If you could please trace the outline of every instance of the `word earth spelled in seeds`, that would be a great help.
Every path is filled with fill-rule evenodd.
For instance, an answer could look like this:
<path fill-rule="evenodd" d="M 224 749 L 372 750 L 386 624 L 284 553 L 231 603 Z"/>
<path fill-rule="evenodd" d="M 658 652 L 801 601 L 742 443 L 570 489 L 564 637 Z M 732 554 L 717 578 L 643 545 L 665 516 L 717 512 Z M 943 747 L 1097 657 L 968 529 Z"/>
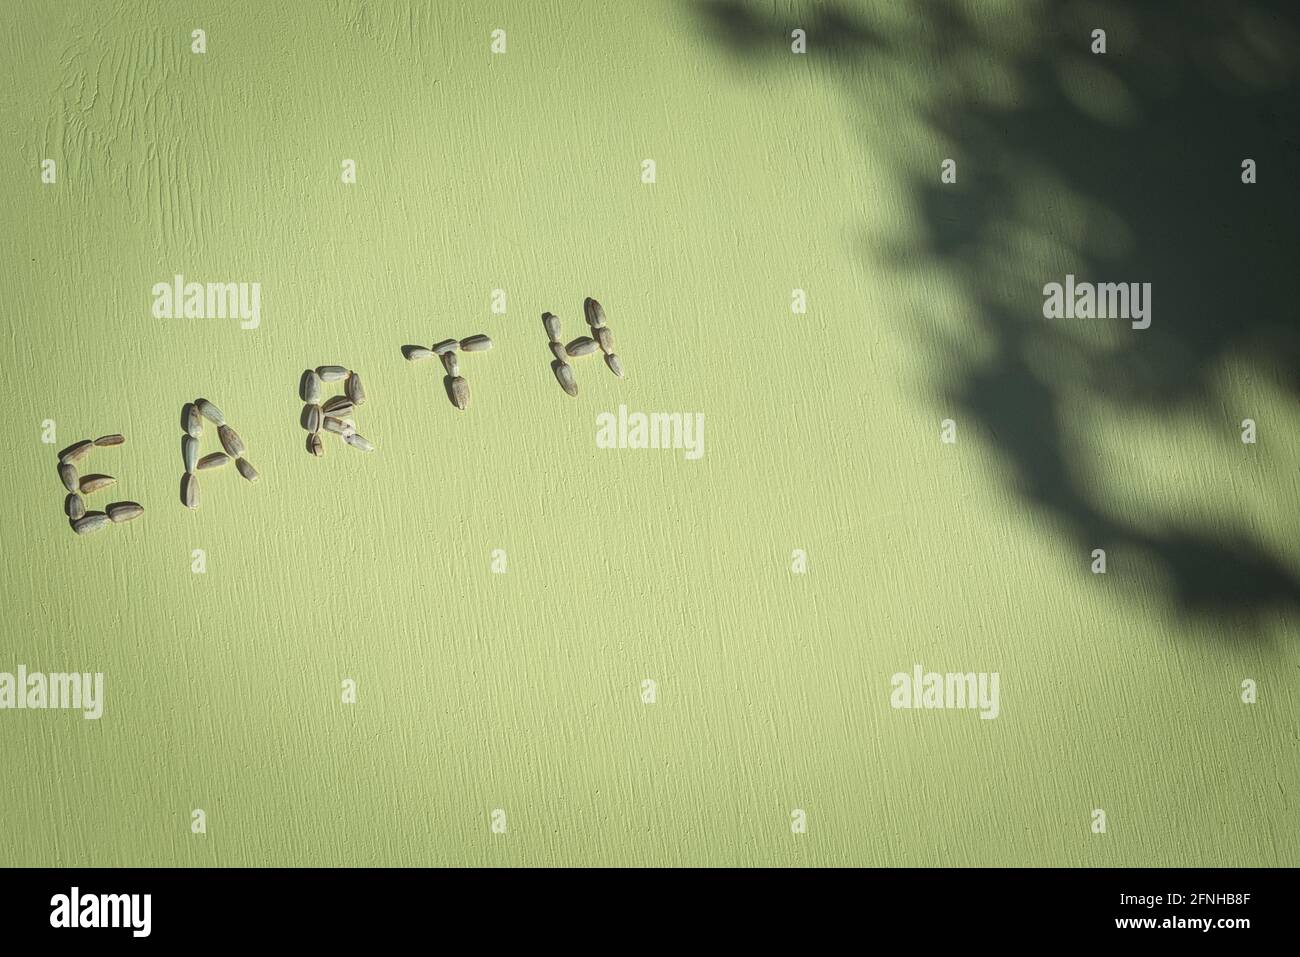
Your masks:
<path fill-rule="evenodd" d="M 486 334 L 475 334 L 459 340 L 453 338 L 441 340 L 429 348 L 413 345 L 402 346 L 403 356 L 409 361 L 427 360 L 435 356 L 439 358 L 446 373 L 443 383 L 449 400 L 456 409 L 464 411 L 469 403 L 469 389 L 467 380 L 461 376 L 458 352 L 469 353 L 486 351 L 492 348 L 494 342 Z"/>
<path fill-rule="evenodd" d="M 126 442 L 122 434 L 109 434 L 93 440 L 82 440 L 63 450 L 59 455 L 58 472 L 67 494 L 64 500 L 64 511 L 74 532 L 81 536 L 113 524 L 123 524 L 143 515 L 143 507 L 133 502 L 112 502 L 103 511 L 87 511 L 83 497 L 108 487 L 117 481 L 114 477 L 102 474 L 79 475 L 78 464 L 93 448 L 114 447 Z"/>
<path fill-rule="evenodd" d="M 216 405 L 201 397 L 184 405 L 181 415 L 183 472 L 180 497 L 186 508 L 197 509 L 200 499 L 197 472 L 217 471 L 232 463 L 240 476 L 251 483 L 257 481 L 260 475 L 248 460 L 246 444 Z M 324 365 L 304 371 L 299 389 L 304 405 L 301 422 L 308 433 L 306 447 L 317 458 L 325 453 L 322 432 L 332 432 L 356 450 L 374 451 L 374 444 L 359 434 L 349 416 L 367 400 L 360 375 L 341 365 Z M 86 534 L 112 524 L 122 524 L 140 517 L 145 510 L 137 502 L 111 502 L 104 511 L 87 511 L 84 498 L 114 484 L 115 478 L 101 473 L 80 475 L 80 463 L 93 449 L 118 446 L 126 439 L 116 433 L 74 443 L 59 454 L 58 475 L 66 492 L 63 509 L 75 533 Z M 582 305 L 591 336 L 579 336 L 566 344 L 562 341 L 560 319 L 549 311 L 542 316 L 556 378 L 567 394 L 576 397 L 578 389 L 573 369 L 568 360 L 601 352 L 610 371 L 621 378 L 624 374 L 601 304 L 589 296 Z M 494 340 L 482 333 L 459 339 L 444 339 L 430 346 L 403 346 L 402 353 L 410 362 L 438 357 L 446 374 L 444 385 L 450 402 L 460 411 L 468 408 L 469 386 L 460 369 L 460 354 L 491 350 Z M 205 420 L 216 428 L 221 450 L 199 455 Z M 327 398 L 322 397 L 323 384 L 343 382 L 344 393 Z"/>
<path fill-rule="evenodd" d="M 180 495 L 183 506 L 195 510 L 199 504 L 199 486 L 196 472 L 215 470 L 234 462 L 240 475 L 251 483 L 258 479 L 258 473 L 245 457 L 247 449 L 243 440 L 227 421 L 223 412 L 207 399 L 200 398 L 183 406 L 181 416 L 182 430 L 181 448 L 184 469 L 181 482 Z M 199 457 L 199 444 L 204 428 L 204 418 L 217 427 L 217 433 L 222 449 Z"/>
<path fill-rule="evenodd" d="M 322 430 L 339 435 L 350 447 L 363 451 L 374 451 L 374 445 L 356 432 L 354 422 L 346 417 L 367 401 L 362 379 L 357 372 L 338 365 L 323 365 L 313 369 L 304 370 L 300 383 L 300 397 L 304 403 L 299 424 L 307 431 L 306 450 L 315 457 L 324 455 L 324 445 L 320 434 Z M 322 402 L 322 383 L 344 381 L 344 393 L 330 397 Z"/>

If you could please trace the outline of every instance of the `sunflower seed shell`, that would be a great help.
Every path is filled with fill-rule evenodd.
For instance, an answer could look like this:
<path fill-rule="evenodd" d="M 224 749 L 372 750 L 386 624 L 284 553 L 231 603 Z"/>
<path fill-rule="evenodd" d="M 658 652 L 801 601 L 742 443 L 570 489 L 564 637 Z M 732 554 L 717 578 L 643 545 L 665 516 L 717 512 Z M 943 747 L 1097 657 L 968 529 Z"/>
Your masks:
<path fill-rule="evenodd" d="M 103 528 L 112 523 L 106 512 L 94 511 L 85 513 L 82 517 L 72 522 L 72 527 L 77 534 L 86 534 Z"/>
<path fill-rule="evenodd" d="M 315 433 L 320 430 L 322 422 L 322 410 L 319 405 L 311 404 L 304 406 L 302 417 L 302 426 L 310 433 Z"/>
<path fill-rule="evenodd" d="M 450 380 L 450 384 L 449 388 L 452 402 L 455 407 L 460 410 L 466 410 L 469 400 L 469 389 L 467 380 L 459 376 L 453 376 Z"/>
<path fill-rule="evenodd" d="M 211 402 L 205 399 L 201 398 L 196 401 L 195 405 L 201 415 L 206 418 L 214 424 L 220 426 L 225 424 L 225 417 L 223 412 Z"/>
<path fill-rule="evenodd" d="M 129 522 L 142 515 L 144 511 L 143 507 L 137 503 L 131 502 L 118 502 L 107 505 L 106 513 L 111 521 L 116 524 Z"/>
<path fill-rule="evenodd" d="M 300 396 L 305 403 L 314 404 L 319 402 L 321 391 L 321 379 L 314 369 L 304 370 L 300 384 Z"/>
<path fill-rule="evenodd" d="M 355 406 L 359 406 L 366 401 L 366 395 L 361 378 L 354 370 L 349 376 L 346 383 L 345 390 L 347 396 Z"/>
<path fill-rule="evenodd" d="M 561 321 L 559 317 L 549 312 L 545 312 L 542 316 L 543 325 L 549 340 L 553 342 L 559 342 L 561 337 Z"/>
<path fill-rule="evenodd" d="M 81 440 L 71 446 L 62 453 L 59 458 L 60 464 L 74 464 L 81 459 L 94 447 L 95 443 L 90 440 Z"/>
<path fill-rule="evenodd" d="M 85 476 L 80 479 L 79 488 L 82 495 L 87 495 L 112 485 L 116 481 L 114 477 L 102 474 L 93 474 Z"/>
<path fill-rule="evenodd" d="M 568 363 L 558 360 L 552 363 L 553 371 L 559 383 L 566 393 L 575 397 L 578 393 L 578 388 L 572 367 Z"/>
<path fill-rule="evenodd" d="M 240 436 L 228 425 L 224 425 L 219 428 L 219 436 L 223 449 L 233 458 L 238 458 L 246 451 L 246 447 Z"/>
<path fill-rule="evenodd" d="M 571 341 L 565 346 L 565 350 L 568 355 L 572 357 L 576 357 L 588 355 L 597 351 L 597 344 L 593 338 L 586 336 L 580 336 Z"/>
<path fill-rule="evenodd" d="M 342 417 L 351 413 L 353 409 L 354 403 L 345 396 L 333 396 L 325 402 L 321 408 L 324 414 L 338 417 Z"/>
<path fill-rule="evenodd" d="M 196 509 L 199 504 L 199 490 L 197 478 L 195 474 L 187 471 L 183 476 L 181 489 L 183 502 L 187 508 Z"/>

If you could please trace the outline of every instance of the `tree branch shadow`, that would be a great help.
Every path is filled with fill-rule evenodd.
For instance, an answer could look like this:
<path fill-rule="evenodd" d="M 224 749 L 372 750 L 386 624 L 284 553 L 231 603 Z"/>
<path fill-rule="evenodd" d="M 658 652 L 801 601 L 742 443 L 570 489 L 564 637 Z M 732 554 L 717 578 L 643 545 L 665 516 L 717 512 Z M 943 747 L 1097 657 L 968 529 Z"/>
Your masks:
<path fill-rule="evenodd" d="M 1115 13 L 1106 56 L 1090 53 L 1090 23 L 1119 8 L 1073 4 L 1035 8 L 1035 42 L 998 48 L 948 0 L 912 0 L 907 27 L 894 38 L 841 5 L 807 8 L 808 56 L 847 94 L 865 150 L 882 151 L 874 110 L 893 94 L 883 75 L 921 84 L 947 63 L 989 63 L 1015 79 L 1020 95 L 994 104 L 975 89 L 949 86 L 925 98 L 920 122 L 943 139 L 960 164 L 959 186 L 939 182 L 939 157 L 901 154 L 896 169 L 910 193 L 923 239 L 906 253 L 920 269 L 943 269 L 963 278 L 963 291 L 977 306 L 976 324 L 967 331 L 984 348 L 963 352 L 949 348 L 934 394 L 976 421 L 1003 461 L 1019 498 L 1064 529 L 1073 547 L 1136 550 L 1156 565 L 1168 598 L 1184 614 L 1245 625 L 1281 611 L 1290 620 L 1300 613 L 1300 586 L 1294 554 L 1280 557 L 1247 531 L 1223 532 L 1211 521 L 1167 525 L 1109 504 L 1106 488 L 1072 449 L 1066 424 L 1070 394 L 1159 416 L 1187 416 L 1236 440 L 1236 420 L 1219 380 L 1226 363 L 1246 364 L 1253 380 L 1300 396 L 1300 328 L 1287 282 L 1295 268 L 1300 166 L 1300 8 L 1262 0 L 1243 5 L 1150 5 Z M 1152 326 L 1091 342 L 1042 315 L 1042 286 L 1070 271 L 1081 280 L 1153 283 Z M 744 0 L 700 0 L 690 7 L 707 34 L 748 66 L 774 70 L 790 64 L 789 31 L 801 23 L 776 19 Z M 991 256 L 1016 256 L 1006 237 L 1017 230 L 1068 246 L 1066 268 L 1053 275 L 1024 266 L 1012 293 L 987 268 Z M 1082 239 L 1068 245 L 1052 234 L 1055 224 L 1026 210 L 1027 177 L 1047 177 L 1090 214 L 1069 224 Z M 1065 379 L 1046 374 L 1030 357 L 1046 353 L 1060 359 Z M 1259 183 L 1243 185 L 1240 166 L 1246 157 L 1258 163 Z M 1253 629 L 1238 627 L 1233 637 L 1259 637 Z"/>

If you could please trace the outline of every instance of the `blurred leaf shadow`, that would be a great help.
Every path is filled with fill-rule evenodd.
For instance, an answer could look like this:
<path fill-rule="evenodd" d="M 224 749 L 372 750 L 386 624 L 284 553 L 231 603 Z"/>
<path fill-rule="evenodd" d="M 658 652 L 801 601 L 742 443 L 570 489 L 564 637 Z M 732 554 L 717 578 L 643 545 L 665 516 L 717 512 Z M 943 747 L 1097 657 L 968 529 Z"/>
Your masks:
<path fill-rule="evenodd" d="M 750 67 L 777 70 L 803 58 L 790 55 L 790 29 L 807 28 L 809 60 L 843 91 L 865 150 L 885 151 L 874 116 L 902 81 L 922 85 L 964 63 L 995 68 L 1016 81 L 1013 94 L 994 103 L 973 84 L 947 83 L 923 96 L 919 120 L 959 162 L 959 186 L 939 182 L 939 157 L 899 149 L 895 171 L 910 192 L 922 239 L 896 254 L 917 269 L 950 268 L 977 307 L 976 324 L 964 332 L 983 348 L 950 352 L 934 384 L 936 395 L 976 421 L 999 455 L 1019 497 L 1054 520 L 1084 557 L 1096 546 L 1140 555 L 1156 565 L 1174 606 L 1184 614 L 1244 626 L 1279 612 L 1293 622 L 1300 606 L 1295 554 L 1279 558 L 1253 536 L 1205 522 L 1161 527 L 1146 516 L 1117 511 L 1070 440 L 1066 388 L 1082 390 L 1089 400 L 1165 416 L 1186 415 L 1236 441 L 1236 411 L 1217 383 L 1224 362 L 1247 363 L 1254 379 L 1300 396 L 1300 330 L 1287 281 L 1295 269 L 1300 163 L 1300 5 L 1286 3 L 1113 5 L 1101 2 L 1026 4 L 1031 40 L 997 45 L 950 0 L 911 0 L 895 37 L 840 4 L 798 7 L 798 17 L 774 17 L 755 1 L 695 0 L 690 9 L 705 33 Z M 1152 283 L 1152 327 L 1116 335 L 1104 347 L 1079 342 L 1076 331 L 1042 318 L 1042 284 L 1062 280 L 1067 270 L 1083 281 Z M 1075 233 L 1060 271 L 1025 265 L 1011 293 L 988 266 L 991 261 L 1016 262 L 1017 249 L 1006 237 L 1017 230 L 1026 235 Z M 1045 175 L 1073 198 L 1071 209 L 1093 211 L 1063 226 L 1026 208 L 1027 179 Z M 1105 55 L 1090 51 L 1092 28 L 1109 26 Z M 1057 356 L 1066 378 L 1044 372 L 1035 356 Z M 1242 184 L 1243 159 L 1258 162 L 1258 184 Z M 1263 639 L 1256 629 L 1233 627 L 1232 638 Z"/>

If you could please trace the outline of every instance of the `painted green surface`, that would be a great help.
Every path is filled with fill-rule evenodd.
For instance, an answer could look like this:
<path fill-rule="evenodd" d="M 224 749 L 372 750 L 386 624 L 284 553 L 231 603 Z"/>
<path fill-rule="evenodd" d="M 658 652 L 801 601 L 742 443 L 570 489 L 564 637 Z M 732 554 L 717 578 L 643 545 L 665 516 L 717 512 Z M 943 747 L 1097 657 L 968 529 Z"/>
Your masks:
<path fill-rule="evenodd" d="M 104 672 L 107 702 L 101 721 L 61 711 L 0 711 L 0 865 L 590 864 L 965 865 L 1300 865 L 1296 609 L 1208 614 L 1179 602 L 1166 568 L 1144 548 L 1112 548 L 1107 576 L 1089 574 L 1089 545 L 1026 492 L 1001 443 L 1016 431 L 953 404 L 948 387 L 996 349 L 981 316 L 999 292 L 1037 330 L 1042 283 L 1087 270 L 1080 248 L 1122 244 L 1127 206 L 1094 211 L 1057 170 L 1028 163 L 995 231 L 1004 248 L 930 256 L 916 178 L 938 190 L 939 163 L 959 147 L 927 119 L 959 91 L 1012 113 L 1032 94 L 1015 63 L 1036 41 L 1034 5 L 980 5 L 969 32 L 988 45 L 925 51 L 926 33 L 900 4 L 850 8 L 896 45 L 828 50 L 815 29 L 803 60 L 775 41 L 755 55 L 733 49 L 689 4 L 347 2 L 316 4 L 25 4 L 6 7 L 0 32 L 0 279 L 5 399 L 1 669 Z M 1214 359 L 1212 409 L 1111 402 L 1071 365 L 1066 339 L 1099 348 L 1142 334 L 1098 321 L 1025 341 L 1024 362 L 1053 386 L 1069 466 L 1111 513 L 1146 529 L 1192 526 L 1218 537 L 1248 536 L 1300 575 L 1296 394 L 1251 353 Z M 295 388 L 302 368 L 330 361 L 360 370 L 371 397 L 355 418 L 378 452 L 305 455 Z M 63 520 L 54 452 L 75 440 L 116 430 L 129 442 L 91 460 L 119 480 L 96 504 L 127 497 L 146 505 L 143 520 L 80 539 Z M 198 394 L 217 402 L 244 437 L 263 480 L 205 476 L 200 510 L 180 507 L 179 407 Z M 550 308 L 578 335 L 584 295 L 604 301 L 629 378 L 580 359 L 576 401 L 555 386 L 538 314 Z M 929 670 L 999 672 L 1002 715 L 890 709 L 889 677 L 920 662 Z M 199 281 L 261 282 L 262 324 L 152 318 L 150 287 L 178 273 Z M 705 413 L 705 455 L 596 448 L 595 415 L 618 408 Z M 498 346 L 463 362 L 473 402 L 463 415 L 448 406 L 435 366 L 403 362 L 400 345 L 486 331 Z M 1060 86 L 1105 122 L 1124 122 L 1124 82 L 1086 58 L 1086 29 Z M 782 32 L 823 7 L 755 5 Z M 1257 188 L 1265 205 L 1289 189 L 1275 163 Z M 1158 284 L 1153 330 L 1181 319 Z M 979 196 L 980 165 L 961 152 L 962 189 Z M 1260 442 L 1243 446 L 1237 422 L 1257 420 Z M 1228 144 L 1223 176 L 1234 185 L 1240 151 Z M 956 419 L 958 444 L 940 444 L 939 421 Z M 206 810 L 208 834 L 190 834 L 191 809 Z M 791 315 L 793 288 L 808 291 L 808 314 Z M 808 811 L 808 834 L 790 833 L 793 808 Z M 1107 810 L 1107 834 L 1089 833 L 1092 809 Z M 1258 704 L 1238 700 L 1245 678 L 1259 682 Z M 495 27 L 507 29 L 507 54 L 488 51 Z M 207 30 L 207 54 L 189 52 L 193 28 Z M 358 183 L 339 182 L 344 158 L 358 161 Z M 792 550 L 807 550 L 808 574 L 791 574 Z M 339 702 L 346 677 L 358 681 L 357 704 Z M 492 550 L 507 551 L 508 573 L 490 573 Z M 494 288 L 507 290 L 506 315 L 488 309 Z M 57 184 L 39 181 L 45 157 L 57 160 Z M 490 832 L 492 809 L 507 812 L 508 833 Z M 644 678 L 657 681 L 657 704 L 640 702 Z M 45 419 L 57 423 L 57 445 L 40 443 Z M 207 573 L 191 573 L 192 550 L 206 551 Z"/>

